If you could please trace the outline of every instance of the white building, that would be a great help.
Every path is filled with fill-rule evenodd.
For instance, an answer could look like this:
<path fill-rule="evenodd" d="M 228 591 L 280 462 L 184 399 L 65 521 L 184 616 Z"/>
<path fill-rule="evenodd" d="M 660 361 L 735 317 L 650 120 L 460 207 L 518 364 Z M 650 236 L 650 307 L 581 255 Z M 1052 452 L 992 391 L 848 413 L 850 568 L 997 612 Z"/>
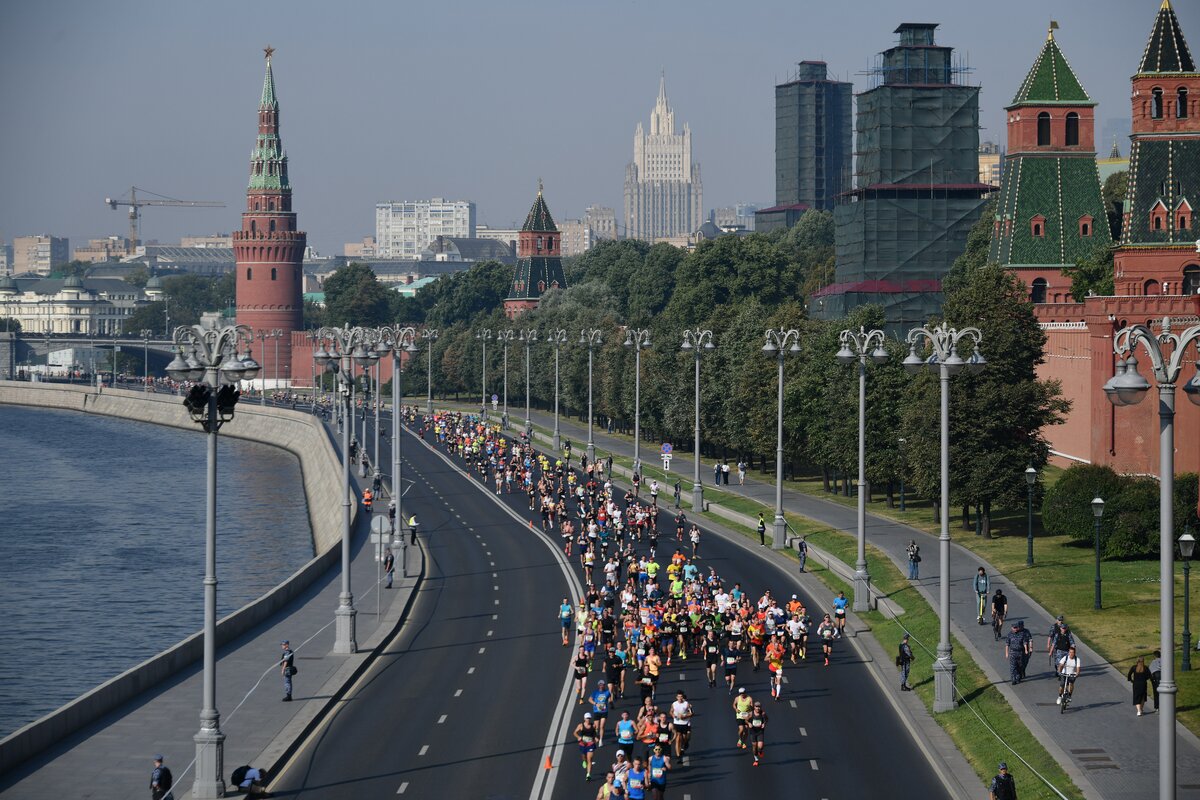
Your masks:
<path fill-rule="evenodd" d="M 586 208 L 584 221 L 590 229 L 594 241 L 600 239 L 615 240 L 619 238 L 616 215 L 614 209 L 610 207 L 592 205 Z"/>
<path fill-rule="evenodd" d="M 692 144 L 690 130 L 685 123 L 681 133 L 676 134 L 673 110 L 668 106 L 664 76 L 661 80 L 658 97 L 650 118 L 650 132 L 646 134 L 640 121 L 635 132 L 633 161 L 627 166 L 624 192 L 626 237 L 650 241 L 686 237 L 698 229 L 702 222 L 702 188 L 699 164 L 692 161 Z"/>
<path fill-rule="evenodd" d="M 140 305 L 148 301 L 144 292 L 136 286 L 120 279 L 106 278 L 27 279 L 2 277 L 0 281 L 0 316 L 15 319 L 20 323 L 23 331 L 30 334 L 55 334 L 106 335 L 121 333 L 124 321 Z"/>
<path fill-rule="evenodd" d="M 418 258 L 422 250 L 439 236 L 462 238 L 476 238 L 476 205 L 468 201 L 447 201 L 441 197 L 426 201 L 378 203 L 376 207 L 376 258 Z"/>

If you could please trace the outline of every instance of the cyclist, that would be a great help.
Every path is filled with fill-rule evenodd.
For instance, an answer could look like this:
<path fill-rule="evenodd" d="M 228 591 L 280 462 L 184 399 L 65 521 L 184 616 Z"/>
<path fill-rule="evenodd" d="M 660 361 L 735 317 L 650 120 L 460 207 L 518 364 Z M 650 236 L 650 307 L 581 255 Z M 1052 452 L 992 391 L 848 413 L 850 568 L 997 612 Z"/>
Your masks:
<path fill-rule="evenodd" d="M 1076 645 L 1071 645 L 1066 655 L 1057 662 L 1057 670 L 1062 678 L 1059 686 L 1057 704 L 1061 705 L 1063 701 L 1063 693 L 1065 688 L 1068 704 L 1073 698 L 1073 691 L 1076 679 L 1080 673 L 1081 667 L 1081 662 L 1077 655 Z"/>
<path fill-rule="evenodd" d="M 1058 667 L 1064 657 L 1068 655 L 1071 648 L 1075 646 L 1073 635 L 1071 634 L 1067 625 L 1063 622 L 1058 624 L 1057 629 L 1049 642 L 1053 652 L 1053 661 L 1056 676 L 1060 675 Z"/>
<path fill-rule="evenodd" d="M 979 567 L 976 575 L 973 581 L 973 586 L 977 594 L 978 604 L 977 612 L 978 624 L 985 624 L 984 615 L 987 597 L 990 587 L 990 582 L 984 567 Z"/>
<path fill-rule="evenodd" d="M 991 602 L 991 614 L 994 637 L 996 640 L 1000 640 L 1007 612 L 1007 597 L 1003 594 L 1002 589 L 997 588 Z"/>

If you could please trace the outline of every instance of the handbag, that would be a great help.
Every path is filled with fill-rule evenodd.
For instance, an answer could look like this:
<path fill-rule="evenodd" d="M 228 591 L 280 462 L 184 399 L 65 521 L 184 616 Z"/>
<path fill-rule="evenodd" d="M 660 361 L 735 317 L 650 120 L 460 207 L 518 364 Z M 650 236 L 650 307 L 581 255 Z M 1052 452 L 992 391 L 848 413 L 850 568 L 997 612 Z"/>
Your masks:
<path fill-rule="evenodd" d="M 294 676 L 299 673 L 298 672 L 298 668 L 294 665 L 290 666 L 289 671 L 290 676 Z"/>
<path fill-rule="evenodd" d="M 914 555 L 913 559 L 912 559 L 914 563 L 920 563 L 922 560 L 921 556 L 919 554 L 915 555 Z"/>

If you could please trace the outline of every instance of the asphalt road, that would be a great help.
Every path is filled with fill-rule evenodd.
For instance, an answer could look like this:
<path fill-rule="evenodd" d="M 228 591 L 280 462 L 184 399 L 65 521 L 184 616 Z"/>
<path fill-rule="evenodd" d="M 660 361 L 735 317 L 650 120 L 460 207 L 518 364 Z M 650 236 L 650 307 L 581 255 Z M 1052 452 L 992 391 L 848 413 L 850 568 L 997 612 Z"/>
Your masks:
<path fill-rule="evenodd" d="M 404 503 L 419 516 L 429 558 L 427 578 L 402 633 L 349 696 L 341 708 L 301 751 L 271 788 L 280 796 L 335 798 L 390 796 L 488 798 L 592 798 L 617 748 L 609 738 L 595 756 L 594 781 L 586 784 L 571 732 L 585 709 L 564 693 L 572 650 L 561 646 L 555 616 L 563 594 L 578 597 L 579 563 L 570 560 L 571 589 L 560 561 L 538 533 L 530 530 L 527 502 L 522 495 L 500 495 L 504 511 L 493 495 L 411 437 L 404 438 L 405 478 L 416 480 Z M 697 658 L 664 669 L 657 696 L 661 705 L 682 687 L 695 708 L 689 764 L 669 773 L 668 797 L 722 800 L 754 794 L 769 797 L 851 798 L 877 796 L 946 797 L 946 790 L 849 642 L 837 642 L 831 667 L 823 667 L 818 657 L 787 668 L 782 700 L 771 702 L 765 669 L 755 674 L 747 662 L 739 669 L 739 683 L 768 706 L 769 721 L 764 764 L 756 768 L 747 752 L 734 747 L 736 732 L 729 698 L 722 684 L 710 690 Z M 792 576 L 760 556 L 757 544 L 726 539 L 703 528 L 701 568 L 713 566 L 728 584 L 738 580 L 752 597 L 768 588 L 784 600 L 796 591 L 819 620 L 819 605 L 800 592 Z M 664 514 L 659 559 L 669 558 L 674 542 L 671 518 Z M 610 720 L 638 704 L 636 696 L 617 703 Z M 554 769 L 542 768 L 548 754 Z"/>

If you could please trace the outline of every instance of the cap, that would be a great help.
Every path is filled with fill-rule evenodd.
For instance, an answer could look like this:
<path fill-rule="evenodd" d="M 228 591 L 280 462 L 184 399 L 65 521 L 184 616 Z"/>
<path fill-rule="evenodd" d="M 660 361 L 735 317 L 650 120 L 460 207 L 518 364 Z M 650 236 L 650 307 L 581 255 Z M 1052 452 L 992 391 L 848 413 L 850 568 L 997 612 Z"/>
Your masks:
<path fill-rule="evenodd" d="M 626 752 L 622 749 L 618 749 L 620 750 L 617 750 L 615 756 L 618 757 L 624 757 Z"/>
<path fill-rule="evenodd" d="M 792 594 L 792 599 L 798 599 L 797 595 L 796 594 Z"/>
<path fill-rule="evenodd" d="M 153 758 L 154 761 L 160 761 L 158 762 L 164 761 L 164 756 L 161 754 L 155 754 Z"/>
<path fill-rule="evenodd" d="M 1003 761 L 999 763 L 998 768 L 1000 770 L 1005 770 L 1009 769 L 1007 763 Z"/>
<path fill-rule="evenodd" d="M 746 690 L 745 689 L 744 687 L 739 687 L 738 692 L 740 694 L 744 694 Z"/>
<path fill-rule="evenodd" d="M 602 679 L 598 681 L 597 686 L 601 687 L 606 685 L 605 681 Z"/>
<path fill-rule="evenodd" d="M 289 646 L 291 641 L 287 640 L 281 640 L 281 645 L 285 646 Z"/>
<path fill-rule="evenodd" d="M 1062 620 L 1063 622 L 1065 618 L 1064 615 L 1059 615 L 1057 616 L 1057 620 L 1061 622 Z"/>
<path fill-rule="evenodd" d="M 586 712 L 583 717 L 585 719 L 592 719 L 592 713 L 588 712 Z"/>

